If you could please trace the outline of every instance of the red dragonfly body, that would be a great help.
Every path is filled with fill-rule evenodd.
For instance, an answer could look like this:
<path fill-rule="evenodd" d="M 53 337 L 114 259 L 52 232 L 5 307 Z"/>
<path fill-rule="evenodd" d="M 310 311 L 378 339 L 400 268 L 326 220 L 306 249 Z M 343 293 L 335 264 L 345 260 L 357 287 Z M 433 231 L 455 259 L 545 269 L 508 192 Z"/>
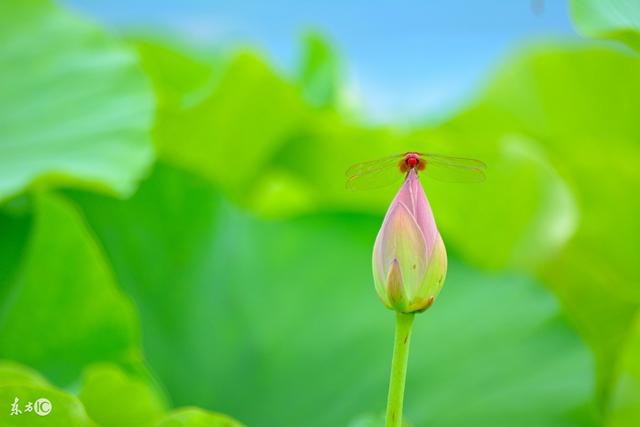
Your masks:
<path fill-rule="evenodd" d="M 486 165 L 481 161 L 468 158 L 447 156 L 431 153 L 409 152 L 371 161 L 355 164 L 347 170 L 347 188 L 354 189 L 380 188 L 402 180 L 412 168 L 421 175 L 447 182 L 480 182 L 484 180 Z"/>

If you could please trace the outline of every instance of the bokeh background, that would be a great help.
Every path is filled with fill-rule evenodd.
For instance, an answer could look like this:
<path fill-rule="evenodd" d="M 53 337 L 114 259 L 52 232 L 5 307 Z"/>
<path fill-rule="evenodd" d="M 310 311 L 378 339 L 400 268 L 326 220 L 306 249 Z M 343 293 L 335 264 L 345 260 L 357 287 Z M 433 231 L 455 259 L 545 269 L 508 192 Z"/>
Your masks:
<path fill-rule="evenodd" d="M 0 426 L 201 427 L 232 426 L 381 427 L 385 403 L 393 330 L 393 314 L 377 300 L 371 278 L 371 250 L 381 219 L 396 189 L 346 192 L 344 172 L 351 164 L 409 150 L 476 157 L 488 163 L 488 179 L 480 185 L 423 181 L 449 254 L 448 279 L 436 305 L 417 318 L 410 359 L 405 409 L 408 426 L 637 427 L 640 418 L 640 3 L 631 0 L 394 2 L 166 2 L 2 0 L 0 10 Z M 55 408 L 47 417 L 9 414 L 15 398 L 23 405 L 44 396 Z"/>

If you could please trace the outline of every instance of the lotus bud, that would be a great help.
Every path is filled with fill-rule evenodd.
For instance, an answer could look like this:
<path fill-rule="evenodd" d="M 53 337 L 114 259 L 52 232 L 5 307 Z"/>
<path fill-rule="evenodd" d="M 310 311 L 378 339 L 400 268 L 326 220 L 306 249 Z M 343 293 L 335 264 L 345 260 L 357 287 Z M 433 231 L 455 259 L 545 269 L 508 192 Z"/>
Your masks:
<path fill-rule="evenodd" d="M 411 169 L 399 191 L 388 209 L 374 245 L 373 258 L 373 272 L 376 291 L 385 306 L 398 312 L 407 313 L 421 312 L 430 307 L 443 286 L 447 268 L 447 258 L 444 244 L 436 226 L 432 211 L 415 169 Z"/>

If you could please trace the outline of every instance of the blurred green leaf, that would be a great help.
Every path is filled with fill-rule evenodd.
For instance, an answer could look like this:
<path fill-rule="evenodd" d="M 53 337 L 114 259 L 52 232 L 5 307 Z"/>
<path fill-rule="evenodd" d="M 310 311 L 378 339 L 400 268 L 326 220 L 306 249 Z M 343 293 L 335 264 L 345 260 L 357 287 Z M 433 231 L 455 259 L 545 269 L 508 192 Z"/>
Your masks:
<path fill-rule="evenodd" d="M 629 333 L 619 357 L 616 365 L 617 371 L 617 376 L 612 388 L 612 397 L 607 408 L 607 427 L 635 427 L 640 419 L 640 379 L 640 315 L 636 315 L 635 321 L 630 329 Z"/>
<path fill-rule="evenodd" d="M 221 414 L 206 411 L 196 408 L 182 408 L 174 411 L 165 417 L 161 422 L 157 424 L 157 427 L 242 427 L 243 425 L 229 417 Z"/>
<path fill-rule="evenodd" d="M 110 364 L 97 364 L 89 367 L 85 370 L 79 397 L 91 418 L 97 422 L 101 427 L 144 427 L 153 426 L 166 413 L 166 404 L 156 391 L 144 380 L 129 375 L 116 365 Z"/>
<path fill-rule="evenodd" d="M 571 0 L 571 9 L 574 21 L 579 30 L 586 35 L 591 37 L 613 39 L 619 40 L 640 51 L 640 2 L 633 0 Z"/>
<path fill-rule="evenodd" d="M 188 87 L 174 85 L 172 75 L 178 75 L 184 70 L 190 75 L 204 72 L 195 58 L 190 60 L 185 57 L 175 62 L 171 59 L 181 54 L 159 53 L 159 49 L 142 48 L 140 52 L 145 64 L 154 63 L 155 67 L 147 67 L 158 93 L 174 93 L 170 96 L 160 95 L 165 99 L 179 100 L 188 97 L 192 102 L 180 101 L 181 105 L 165 105 L 157 119 L 154 136 L 160 157 L 167 162 L 191 170 L 215 183 L 234 195 L 242 194 L 248 185 L 260 175 L 260 171 L 278 149 L 284 140 L 297 131 L 300 122 L 306 113 L 306 109 L 296 89 L 277 75 L 257 56 L 248 52 L 238 54 L 223 67 L 219 77 L 212 77 L 213 87 L 205 86 L 194 96 Z"/>
<path fill-rule="evenodd" d="M 129 202 L 77 192 L 71 196 L 79 203 L 107 251 L 120 280 L 140 307 L 149 359 L 178 405 L 194 403 L 235 415 L 252 426 L 301 425 L 309 426 L 346 425 L 355 415 L 384 409 L 393 324 L 392 314 L 376 299 L 371 282 L 370 251 L 381 218 L 358 215 L 322 215 L 281 222 L 261 222 L 223 202 L 206 181 L 161 165 Z M 594 426 L 591 402 L 593 387 L 591 358 L 583 345 L 562 319 L 556 302 L 534 281 L 515 275 L 487 276 L 452 257 L 449 278 L 439 303 L 417 320 L 407 391 L 407 416 L 416 425 L 457 426 L 472 418 L 476 426 Z"/>
<path fill-rule="evenodd" d="M 150 74 L 161 103 L 155 136 L 164 161 L 204 176 L 221 188 L 239 204 L 271 217 L 291 216 L 320 208 L 344 204 L 362 210 L 363 202 L 366 210 L 383 211 L 385 193 L 349 194 L 344 191 L 344 172 L 352 163 L 408 149 L 409 144 L 400 145 L 394 131 L 384 128 L 371 130 L 346 123 L 336 112 L 318 111 L 306 105 L 299 89 L 282 79 L 257 56 L 246 52 L 238 54 L 219 70 L 213 70 L 198 58 L 159 45 L 141 44 L 139 48 L 145 68 Z M 309 70 L 311 81 L 320 77 L 313 77 L 326 67 L 320 64 L 330 60 L 320 55 L 318 65 Z M 182 73 L 206 84 L 188 85 L 175 83 Z M 321 42 L 312 37 L 308 42 L 314 46 Z M 319 45 L 308 50 L 322 50 Z"/>
<path fill-rule="evenodd" d="M 176 405 L 193 405 L 211 401 L 216 395 L 211 386 L 197 379 L 211 378 L 210 371 L 220 369 L 234 356 L 226 350 L 217 352 L 213 360 L 208 352 L 215 343 L 208 340 L 199 328 L 194 330 L 187 319 L 200 315 L 207 321 L 202 326 L 213 327 L 218 315 L 211 302 L 193 294 L 193 282 L 206 286 L 219 275 L 219 263 L 227 257 L 228 249 L 215 245 L 216 219 L 219 213 L 220 198 L 204 178 L 196 179 L 185 173 L 180 174 L 165 166 L 157 166 L 153 181 L 146 185 L 147 189 L 139 192 L 125 203 L 115 203 L 110 199 L 96 199 L 90 194 L 75 194 L 74 199 L 80 202 L 86 215 L 90 215 L 93 229 L 104 233 L 100 237 L 113 267 L 117 269 L 121 285 L 135 301 L 139 310 L 144 330 L 143 338 L 148 360 L 174 398 Z M 103 208 L 118 212 L 109 219 Z M 184 399 L 188 396 L 200 396 L 193 399 Z"/>
<path fill-rule="evenodd" d="M 152 144 L 149 137 L 153 105 L 151 88 L 138 66 L 135 54 L 100 29 L 56 7 L 46 0 L 6 0 L 0 6 L 0 201 L 36 184 L 57 185 L 70 183 L 127 195 L 134 190 L 138 179 L 152 160 Z"/>
<path fill-rule="evenodd" d="M 390 154 L 407 151 L 408 144 L 404 143 L 395 132 L 388 128 L 374 128 L 370 129 L 347 123 L 334 113 L 316 113 L 302 126 L 297 134 L 283 142 L 282 146 L 263 169 L 253 185 L 248 187 L 244 196 L 246 206 L 270 217 L 291 217 L 310 212 L 330 210 L 353 211 L 379 214 L 385 211 L 387 202 L 391 199 L 396 188 L 390 186 L 379 191 L 346 191 L 345 185 L 346 181 L 345 171 L 354 163 L 388 156 Z"/>
<path fill-rule="evenodd" d="M 478 102 L 465 113 L 445 126 L 450 138 L 463 145 L 471 141 L 500 141 L 515 135 L 535 142 L 551 167 L 569 189 L 579 211 L 575 230 L 567 234 L 566 223 L 547 223 L 547 232 L 564 233 L 566 244 L 558 251 L 550 252 L 546 262 L 535 269 L 560 297 L 572 320 L 594 349 L 598 362 L 601 403 L 605 404 L 619 347 L 625 338 L 634 313 L 640 302 L 640 267 L 635 254 L 640 253 L 640 241 L 634 237 L 640 235 L 640 200 L 630 196 L 629 189 L 640 188 L 640 174 L 637 164 L 640 159 L 640 122 L 636 119 L 640 105 L 640 58 L 633 54 L 604 47 L 584 46 L 553 47 L 540 45 L 514 58 L 502 67 Z M 494 194 L 494 200 L 509 199 L 513 193 L 530 192 L 527 186 L 514 185 Z M 458 247 L 465 249 L 483 246 L 483 239 L 458 239 Z M 495 244 L 484 246 L 487 258 L 493 257 Z M 489 225 L 495 219 L 484 216 L 478 219 L 485 222 L 488 230 L 495 230 Z M 505 211 L 499 218 L 509 218 Z M 616 76 L 604 80 L 602 76 Z M 514 213 L 519 214 L 520 206 Z"/>
<path fill-rule="evenodd" d="M 165 114 L 175 113 L 180 110 L 200 101 L 212 91 L 217 81 L 217 73 L 213 65 L 178 50 L 153 41 L 143 40 L 135 40 L 135 46 L 141 59 L 141 66 L 150 77 L 155 92 L 158 105 L 158 121 L 162 121 Z"/>
<path fill-rule="evenodd" d="M 301 88 L 304 99 L 310 104 L 315 107 L 323 108 L 336 107 L 340 93 L 339 66 L 337 55 L 334 51 L 332 46 L 327 43 L 320 35 L 313 33 L 309 33 L 304 37 L 303 42 L 304 47 L 298 79 L 298 83 Z"/>
<path fill-rule="evenodd" d="M 4 409 L 0 413 L 0 425 L 4 427 L 97 427 L 93 421 L 89 418 L 79 400 L 75 397 L 51 386 L 38 374 L 28 368 L 12 362 L 2 361 L 0 365 L 0 400 Z M 40 416 L 34 412 L 35 408 L 35 402 L 41 398 L 47 398 L 51 404 L 51 412 L 46 415 Z M 22 413 L 15 415 L 11 415 L 12 403 L 18 403 L 18 408 Z M 28 401 L 33 404 L 33 410 L 28 412 L 26 408 Z"/>
<path fill-rule="evenodd" d="M 58 384 L 67 384 L 77 378 L 85 365 L 95 360 L 109 360 L 125 363 L 140 363 L 139 323 L 132 305 L 118 290 L 113 273 L 79 213 L 60 196 L 49 194 L 36 194 L 33 203 L 35 216 L 27 245 L 17 270 L 7 285 L 6 296 L 0 303 L 0 356 L 32 366 Z M 0 258 L 10 254 L 11 247 L 4 248 Z"/>
<path fill-rule="evenodd" d="M 26 214 L 27 206 L 27 199 L 26 198 L 19 198 L 6 205 L 0 211 L 0 301 L 4 301 L 8 296 L 11 289 L 11 284 L 17 271 L 27 242 L 32 220 L 31 216 Z"/>
<path fill-rule="evenodd" d="M 2 360 L 0 363 L 0 386 L 20 385 L 37 386 L 47 386 L 49 385 L 46 380 L 37 372 L 27 367 L 11 361 Z"/>

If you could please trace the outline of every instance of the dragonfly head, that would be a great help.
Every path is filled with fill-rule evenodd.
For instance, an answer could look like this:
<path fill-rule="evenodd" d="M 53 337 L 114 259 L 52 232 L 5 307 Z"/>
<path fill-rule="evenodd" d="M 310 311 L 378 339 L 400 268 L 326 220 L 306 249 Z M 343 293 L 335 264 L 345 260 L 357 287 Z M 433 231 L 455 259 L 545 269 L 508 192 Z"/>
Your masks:
<path fill-rule="evenodd" d="M 407 152 L 404 156 L 399 165 L 401 172 L 405 173 L 412 169 L 415 169 L 419 171 L 425 169 L 425 160 L 421 157 L 419 153 L 411 152 Z"/>

